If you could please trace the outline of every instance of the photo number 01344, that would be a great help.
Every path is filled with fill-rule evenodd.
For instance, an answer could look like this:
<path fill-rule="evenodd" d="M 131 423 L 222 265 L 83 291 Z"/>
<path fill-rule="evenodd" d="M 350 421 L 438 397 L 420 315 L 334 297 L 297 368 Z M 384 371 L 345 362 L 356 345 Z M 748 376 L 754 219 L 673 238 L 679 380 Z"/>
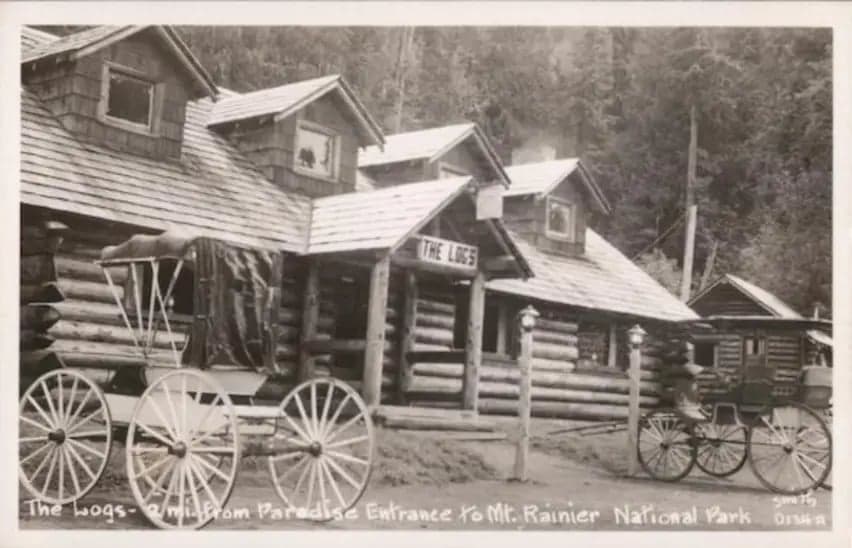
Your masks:
<path fill-rule="evenodd" d="M 17 435 L 18 525 L 20 529 L 388 529 L 604 531 L 832 529 L 832 32 L 831 28 L 533 27 L 66 26 L 21 26 L 20 317 Z"/>

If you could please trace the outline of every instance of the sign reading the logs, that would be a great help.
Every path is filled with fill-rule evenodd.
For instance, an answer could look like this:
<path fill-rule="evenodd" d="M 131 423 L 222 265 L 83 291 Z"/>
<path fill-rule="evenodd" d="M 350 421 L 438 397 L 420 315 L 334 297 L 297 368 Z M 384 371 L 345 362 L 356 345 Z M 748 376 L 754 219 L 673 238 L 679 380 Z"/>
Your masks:
<path fill-rule="evenodd" d="M 449 240 L 428 236 L 420 236 L 417 247 L 417 259 L 424 262 L 462 269 L 466 271 L 476 269 L 478 262 L 478 247 Z"/>

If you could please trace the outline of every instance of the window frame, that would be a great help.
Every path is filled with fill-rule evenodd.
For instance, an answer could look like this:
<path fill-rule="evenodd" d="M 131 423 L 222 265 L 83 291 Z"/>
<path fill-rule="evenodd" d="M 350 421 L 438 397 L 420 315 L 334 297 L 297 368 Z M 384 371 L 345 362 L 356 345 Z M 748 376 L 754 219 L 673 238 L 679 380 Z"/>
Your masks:
<path fill-rule="evenodd" d="M 296 173 L 308 177 L 329 182 L 340 182 L 341 144 L 341 137 L 339 133 L 333 129 L 322 125 L 312 121 L 300 118 L 297 122 L 293 143 L 293 168 Z M 298 161 L 299 147 L 299 137 L 300 133 L 304 128 L 315 133 L 320 133 L 330 138 L 333 146 L 332 172 L 330 176 L 313 171 L 300 166 Z"/>
<path fill-rule="evenodd" d="M 150 136 L 157 136 L 159 131 L 160 106 L 163 95 L 163 86 L 148 75 L 130 67 L 108 61 L 103 63 L 100 99 L 98 105 L 98 119 L 105 124 L 139 134 Z M 151 85 L 151 92 L 149 98 L 148 123 L 144 124 L 134 122 L 108 114 L 111 81 L 110 77 L 113 73 Z"/>
<path fill-rule="evenodd" d="M 135 309 L 134 284 L 131 269 L 137 268 L 137 278 L 140 284 L 140 298 L 143 305 L 141 317 L 146 321 L 149 317 L 149 309 L 148 305 L 151 288 L 147 282 L 152 273 L 150 264 L 145 262 L 127 264 L 127 276 L 124 286 L 123 302 L 131 323 L 135 325 L 136 318 Z M 189 313 L 172 311 L 168 318 L 171 325 L 191 325 L 195 319 L 194 294 L 189 297 L 193 300 L 193 310 Z M 195 290 L 195 272 L 189 269 L 185 262 L 178 279 L 190 276 L 193 293 Z M 176 264 L 166 264 L 171 273 L 176 266 Z M 155 305 L 155 315 L 161 315 L 159 305 Z M 179 289 L 176 284 L 175 290 Z M 164 293 L 166 288 L 162 287 Z"/>
<path fill-rule="evenodd" d="M 577 208 L 575 203 L 569 200 L 550 195 L 545 198 L 545 208 L 544 212 L 545 220 L 545 233 L 548 238 L 559 241 L 568 242 L 576 242 L 576 222 Z M 570 223 L 570 233 L 564 233 L 552 230 L 550 226 L 550 209 L 553 202 L 568 208 L 571 214 Z"/>

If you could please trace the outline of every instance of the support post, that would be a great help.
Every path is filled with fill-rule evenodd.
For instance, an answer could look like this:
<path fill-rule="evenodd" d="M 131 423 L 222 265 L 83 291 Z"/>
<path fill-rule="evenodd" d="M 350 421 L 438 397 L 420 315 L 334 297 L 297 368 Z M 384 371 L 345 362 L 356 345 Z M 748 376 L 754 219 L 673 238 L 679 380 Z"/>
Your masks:
<path fill-rule="evenodd" d="M 319 315 L 320 302 L 319 287 L 319 263 L 315 260 L 310 260 L 306 275 L 303 300 L 300 336 L 298 371 L 299 383 L 313 378 L 316 360 L 308 349 L 307 342 L 316 338 Z"/>
<path fill-rule="evenodd" d="M 690 297 L 692 281 L 693 261 L 697 215 L 697 207 L 695 199 L 695 188 L 697 153 L 697 129 L 696 110 L 694 104 L 690 110 L 690 139 L 688 155 L 688 169 L 686 191 L 686 216 L 685 245 L 680 295 L 682 301 L 687 302 Z"/>
<path fill-rule="evenodd" d="M 527 481 L 527 464 L 529 448 L 531 409 L 531 380 L 533 333 L 535 321 L 539 314 L 532 306 L 528 306 L 518 313 L 517 321 L 519 332 L 520 351 L 518 357 L 518 362 L 520 373 L 519 398 L 518 407 L 519 420 L 513 476 L 517 481 Z"/>
<path fill-rule="evenodd" d="M 465 358 L 463 382 L 463 394 L 462 409 L 477 411 L 478 405 L 479 379 L 482 357 L 482 340 L 485 297 L 485 278 L 483 272 L 479 271 L 470 283 L 470 290 L 466 341 L 465 348 Z"/>
<path fill-rule="evenodd" d="M 409 360 L 409 353 L 414 350 L 417 309 L 418 289 L 416 274 L 412 271 L 406 271 L 404 278 L 404 298 L 400 334 L 399 345 L 398 398 L 400 404 L 405 404 L 407 391 L 411 385 L 413 378 L 412 364 Z"/>
<path fill-rule="evenodd" d="M 628 331 L 628 337 L 630 346 L 629 373 L 628 428 L 628 476 L 634 476 L 638 471 L 638 433 L 640 413 L 639 401 L 640 395 L 640 382 L 641 348 L 646 332 L 637 324 Z"/>
<path fill-rule="evenodd" d="M 379 406 L 381 399 L 382 372 L 384 357 L 386 309 L 387 308 L 390 268 L 390 256 L 383 256 L 372 268 L 370 280 L 370 290 L 367 317 L 366 347 L 364 360 L 363 381 L 362 393 L 366 404 L 371 407 Z"/>

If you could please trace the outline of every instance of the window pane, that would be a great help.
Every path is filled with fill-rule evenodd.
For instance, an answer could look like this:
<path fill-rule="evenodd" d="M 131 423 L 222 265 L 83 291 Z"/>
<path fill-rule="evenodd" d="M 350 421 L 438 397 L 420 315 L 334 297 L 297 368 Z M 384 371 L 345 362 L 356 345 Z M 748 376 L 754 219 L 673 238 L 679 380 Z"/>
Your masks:
<path fill-rule="evenodd" d="M 335 173 L 335 163 L 334 137 L 321 132 L 305 128 L 299 128 L 297 136 L 297 143 L 296 164 L 301 170 L 310 172 L 327 177 L 333 177 Z"/>
<path fill-rule="evenodd" d="M 153 91 L 153 84 L 119 73 L 110 71 L 109 75 L 110 79 L 108 96 L 107 115 L 142 125 L 148 126 L 150 121 L 151 98 Z"/>
<path fill-rule="evenodd" d="M 567 236 L 573 236 L 573 206 L 569 204 L 564 204 L 552 200 L 548 202 L 548 209 L 547 228 L 551 232 Z"/>

